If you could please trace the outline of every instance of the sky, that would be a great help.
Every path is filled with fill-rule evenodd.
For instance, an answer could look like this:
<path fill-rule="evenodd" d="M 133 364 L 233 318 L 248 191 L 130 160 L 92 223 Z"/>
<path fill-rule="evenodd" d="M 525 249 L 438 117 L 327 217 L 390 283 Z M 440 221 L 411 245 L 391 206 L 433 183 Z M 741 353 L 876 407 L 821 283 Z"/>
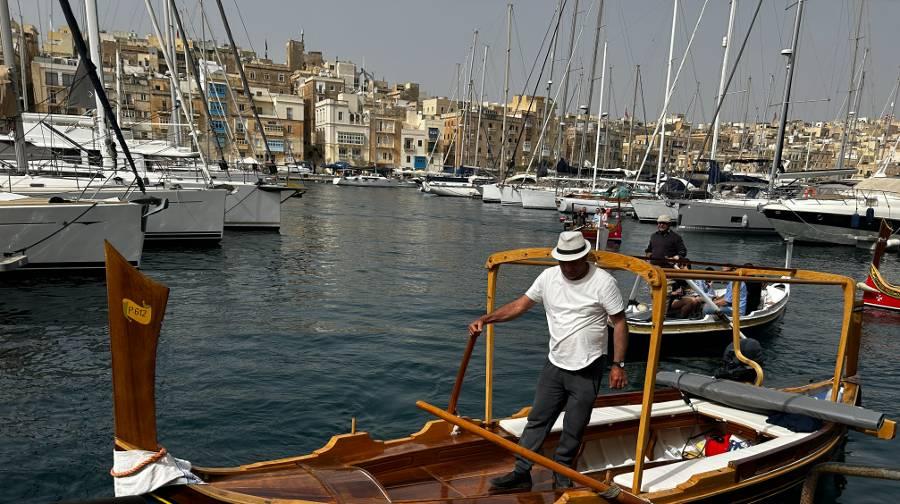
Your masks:
<path fill-rule="evenodd" d="M 222 0 L 238 45 L 251 48 L 262 56 L 267 43 L 269 58 L 283 63 L 285 42 L 304 33 L 307 50 L 322 51 L 326 59 L 350 60 L 387 82 L 416 82 L 431 96 L 456 96 L 458 63 L 465 89 L 474 30 L 479 30 L 472 81 L 476 92 L 480 90 L 483 47 L 489 45 L 484 82 L 484 99 L 502 103 L 506 47 L 507 1 L 494 0 L 252 0 Z M 641 76 L 636 108 L 638 117 L 656 118 L 662 111 L 674 0 L 606 0 L 591 110 L 596 115 L 599 102 L 602 47 L 607 42 L 607 91 L 613 118 L 633 111 L 635 66 L 640 64 Z M 859 0 L 805 0 L 789 117 L 813 121 L 841 119 L 845 112 Z M 782 102 L 786 59 L 779 53 L 790 44 L 796 9 L 795 0 L 763 0 L 722 109 L 723 121 L 770 120 Z M 728 25 L 729 1 L 708 0 L 701 19 L 704 0 L 680 0 L 677 14 L 672 73 L 674 77 L 699 17 L 699 26 L 670 101 L 669 112 L 683 113 L 693 122 L 706 122 L 713 116 L 722 67 L 722 40 Z M 891 104 L 900 69 L 900 35 L 895 24 L 900 17 L 900 0 L 869 0 L 864 4 L 857 68 L 861 67 L 866 51 L 859 117 L 879 117 Z M 556 25 L 557 0 L 514 0 L 510 56 L 510 94 L 533 93 L 550 36 Z M 570 111 L 586 106 L 599 0 L 578 0 L 568 102 Z M 143 0 L 97 0 L 101 29 L 149 34 L 152 29 Z M 36 25 L 42 34 L 65 23 L 57 0 L 10 0 L 11 15 Z M 562 101 L 560 86 L 568 58 L 576 0 L 560 0 L 564 3 L 555 56 L 552 94 Z M 738 0 L 729 68 L 733 65 L 759 0 Z M 193 37 L 200 37 L 199 0 L 175 0 Z M 220 44 L 226 38 L 213 0 L 202 2 Z M 545 94 L 549 71 L 549 58 L 536 93 Z M 70 0 L 76 13 L 83 12 L 83 0 Z M 163 0 L 151 0 L 159 13 Z"/>

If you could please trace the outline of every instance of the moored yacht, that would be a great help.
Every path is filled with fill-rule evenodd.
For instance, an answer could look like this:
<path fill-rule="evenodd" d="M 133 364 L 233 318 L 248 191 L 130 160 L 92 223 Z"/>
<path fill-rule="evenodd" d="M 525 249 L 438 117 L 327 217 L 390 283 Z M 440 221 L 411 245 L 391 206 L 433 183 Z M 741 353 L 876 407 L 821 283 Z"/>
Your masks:
<path fill-rule="evenodd" d="M 790 237 L 802 242 L 812 242 L 856 246 L 869 246 L 877 240 L 880 224 L 883 219 L 894 229 L 900 229 L 900 179 L 874 176 L 860 182 L 847 194 L 823 194 L 806 191 L 805 197 L 784 199 L 766 204 L 762 211 L 776 231 L 786 238 Z"/>
<path fill-rule="evenodd" d="M 0 193 L 0 245 L 4 254 L 0 261 L 0 271 L 23 270 L 78 270 L 103 268 L 104 264 L 104 240 L 114 244 L 128 262 L 136 266 L 140 263 L 144 237 L 142 225 L 144 206 L 139 204 L 110 200 L 91 200 L 73 201 L 60 198 L 30 197 L 8 193 Z"/>

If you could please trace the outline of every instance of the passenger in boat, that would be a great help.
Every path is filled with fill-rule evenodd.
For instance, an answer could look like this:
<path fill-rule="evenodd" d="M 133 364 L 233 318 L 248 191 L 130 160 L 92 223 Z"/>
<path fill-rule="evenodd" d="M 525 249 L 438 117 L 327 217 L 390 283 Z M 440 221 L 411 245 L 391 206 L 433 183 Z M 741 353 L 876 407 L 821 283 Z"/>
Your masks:
<path fill-rule="evenodd" d="M 592 248 L 578 231 L 567 231 L 560 234 L 557 245 L 550 253 L 560 264 L 544 270 L 524 295 L 488 314 L 481 316 L 467 327 L 471 336 L 479 335 L 486 324 L 505 322 L 517 318 L 538 303 L 544 304 L 550 337 L 548 359 L 540 374 L 531 411 L 519 445 L 533 451 L 539 451 L 547 435 L 561 412 L 565 410 L 563 428 L 554 458 L 558 463 L 573 467 L 607 364 L 609 354 L 607 326 L 613 326 L 614 354 L 609 376 L 610 388 L 618 389 L 628 385 L 624 364 L 628 341 L 627 326 L 624 315 L 624 303 L 616 281 L 610 274 L 586 259 Z M 514 471 L 491 481 L 491 492 L 499 492 L 530 489 L 532 484 L 530 473 L 533 463 L 517 455 Z M 554 474 L 554 488 L 567 488 L 573 485 L 568 478 Z"/>
<path fill-rule="evenodd" d="M 669 215 L 660 215 L 657 220 L 658 230 L 651 235 L 649 244 L 645 252 L 651 263 L 662 267 L 671 268 L 673 265 L 672 261 L 677 261 L 683 258 L 687 255 L 687 250 L 682 237 L 670 229 L 672 220 Z"/>
<path fill-rule="evenodd" d="M 600 229 L 600 227 L 606 225 L 606 214 L 602 212 L 601 208 L 598 207 L 595 211 L 595 213 L 592 218 L 592 224 L 595 229 Z"/>
<path fill-rule="evenodd" d="M 733 290 L 729 282 L 723 296 L 718 296 L 713 298 L 713 302 L 723 314 L 732 316 L 732 294 Z M 746 282 L 740 282 L 739 304 L 740 314 L 742 315 L 746 314 L 748 292 Z M 706 305 L 703 309 L 703 314 L 714 314 L 717 310 L 710 306 Z M 733 267 L 724 267 L 723 271 L 727 272 L 734 271 Z"/>
<path fill-rule="evenodd" d="M 582 208 L 578 211 L 576 211 L 573 217 L 573 222 L 575 227 L 582 227 L 586 225 L 588 221 L 587 213 L 585 208 Z"/>

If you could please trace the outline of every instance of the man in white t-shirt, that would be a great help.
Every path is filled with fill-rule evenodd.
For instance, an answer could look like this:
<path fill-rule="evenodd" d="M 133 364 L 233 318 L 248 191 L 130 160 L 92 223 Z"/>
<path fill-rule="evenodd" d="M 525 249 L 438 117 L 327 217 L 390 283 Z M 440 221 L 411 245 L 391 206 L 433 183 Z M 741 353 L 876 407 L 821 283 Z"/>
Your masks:
<path fill-rule="evenodd" d="M 614 354 L 609 379 L 611 388 L 623 388 L 627 383 L 624 361 L 627 347 L 627 326 L 624 315 L 624 303 L 616 281 L 611 275 L 586 259 L 592 248 L 578 231 L 568 231 L 560 234 L 557 246 L 550 254 L 559 261 L 559 266 L 548 268 L 541 273 L 523 296 L 472 322 L 468 327 L 470 335 L 479 335 L 485 325 L 513 320 L 538 303 L 544 304 L 550 337 L 548 359 L 541 373 L 526 427 L 519 441 L 520 446 L 538 452 L 560 413 L 565 410 L 563 428 L 554 458 L 559 463 L 572 467 L 593 407 L 607 363 L 608 353 L 608 324 L 614 328 Z M 491 480 L 491 492 L 527 490 L 532 486 L 530 471 L 533 463 L 518 455 L 514 470 L 506 475 Z M 567 488 L 572 486 L 571 480 L 554 473 L 554 488 Z"/>

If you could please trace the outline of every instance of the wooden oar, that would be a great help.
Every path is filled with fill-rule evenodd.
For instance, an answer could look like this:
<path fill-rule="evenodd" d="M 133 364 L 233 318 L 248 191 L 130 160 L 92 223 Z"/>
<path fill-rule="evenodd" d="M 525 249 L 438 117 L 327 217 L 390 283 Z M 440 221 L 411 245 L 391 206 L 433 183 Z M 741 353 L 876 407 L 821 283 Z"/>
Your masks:
<path fill-rule="evenodd" d="M 646 504 L 647 501 L 624 491 L 616 485 L 609 485 L 589 477 L 571 468 L 558 463 L 550 459 L 516 444 L 471 422 L 449 413 L 426 402 L 420 400 L 416 402 L 417 407 L 488 441 L 498 445 L 511 452 L 549 469 L 599 493 L 602 498 L 627 504 Z"/>
<path fill-rule="evenodd" d="M 467 344 L 456 378 L 454 386 L 451 393 L 450 399 L 448 404 L 447 411 L 455 415 L 456 413 L 458 398 L 460 394 L 463 381 L 470 358 L 473 351 L 475 343 L 478 337 L 477 335 L 470 335 Z"/>

